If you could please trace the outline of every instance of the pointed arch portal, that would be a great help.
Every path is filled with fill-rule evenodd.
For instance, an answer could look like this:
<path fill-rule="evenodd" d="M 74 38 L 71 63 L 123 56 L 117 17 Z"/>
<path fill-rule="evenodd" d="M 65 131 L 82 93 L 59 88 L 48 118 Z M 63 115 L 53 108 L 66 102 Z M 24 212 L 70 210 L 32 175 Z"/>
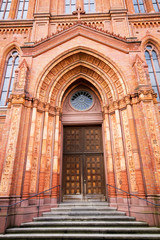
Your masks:
<path fill-rule="evenodd" d="M 106 125 L 108 121 L 108 115 L 104 115 L 104 110 L 106 106 L 111 106 L 115 102 L 125 97 L 128 92 L 123 79 L 115 64 L 99 55 L 86 49 L 77 49 L 68 53 L 51 63 L 39 82 L 37 93 L 37 97 L 40 101 L 48 103 L 55 108 L 55 131 L 53 157 L 53 174 L 54 184 L 56 178 L 61 182 L 63 195 L 68 198 L 92 198 L 105 199 L 105 184 L 107 176 L 106 147 L 106 143 L 109 136 L 106 136 Z"/>

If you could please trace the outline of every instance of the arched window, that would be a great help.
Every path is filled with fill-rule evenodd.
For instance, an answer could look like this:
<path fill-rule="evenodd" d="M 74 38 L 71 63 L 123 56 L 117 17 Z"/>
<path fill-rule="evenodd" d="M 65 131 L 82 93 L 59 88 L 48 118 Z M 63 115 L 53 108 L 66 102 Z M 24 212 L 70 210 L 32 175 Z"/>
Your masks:
<path fill-rule="evenodd" d="M 145 9 L 143 0 L 133 0 L 133 2 L 135 13 L 145 13 Z"/>
<path fill-rule="evenodd" d="M 153 5 L 155 12 L 159 12 L 160 10 L 160 0 L 152 0 Z"/>
<path fill-rule="evenodd" d="M 76 0 L 65 0 L 65 12 L 66 14 L 70 14 L 74 11 L 76 10 Z"/>
<path fill-rule="evenodd" d="M 151 81 L 152 87 L 157 94 L 158 100 L 159 102 L 160 100 L 160 68 L 158 56 L 156 51 L 154 47 L 150 44 L 148 44 L 145 49 L 145 56 L 148 67 L 150 79 Z"/>
<path fill-rule="evenodd" d="M 18 66 L 19 62 L 19 55 L 17 51 L 15 50 L 14 50 L 9 54 L 5 69 L 4 80 L 3 78 L 0 94 L 0 106 L 5 106 L 7 102 L 7 99 L 10 95 L 12 91 L 13 84 L 15 75 L 15 71 Z"/>
<path fill-rule="evenodd" d="M 10 8 L 11 4 L 11 0 L 2 0 L 2 2 L 0 8 L 0 19 L 8 19 Z"/>
<path fill-rule="evenodd" d="M 17 19 L 26 19 L 27 18 L 27 14 L 28 10 L 29 0 L 19 0 L 19 3 L 17 15 Z"/>
<path fill-rule="evenodd" d="M 84 0 L 84 11 L 87 13 L 91 13 L 95 12 L 95 5 L 94 0 Z"/>

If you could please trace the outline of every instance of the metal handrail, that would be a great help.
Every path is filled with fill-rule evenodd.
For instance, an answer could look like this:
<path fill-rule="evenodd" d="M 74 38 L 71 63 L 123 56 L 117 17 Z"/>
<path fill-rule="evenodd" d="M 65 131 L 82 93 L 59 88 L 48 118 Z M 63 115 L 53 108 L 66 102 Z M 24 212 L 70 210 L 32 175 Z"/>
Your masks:
<path fill-rule="evenodd" d="M 116 187 L 109 184 L 105 184 L 108 186 L 113 188 L 117 190 L 120 190 L 121 191 L 127 195 L 127 199 L 128 211 L 130 217 L 130 205 L 128 197 L 129 195 L 129 197 L 132 196 L 139 199 L 151 204 L 157 207 L 160 207 L 160 204 L 156 204 L 152 202 L 138 196 L 137 196 L 134 194 L 128 192 Z M 109 197 L 109 192 L 108 194 L 108 199 Z M 116 193 L 117 195 L 117 192 Z"/>
<path fill-rule="evenodd" d="M 41 194 L 51 190 L 55 188 L 61 187 L 59 186 L 61 185 L 57 185 L 53 187 L 46 190 L 42 192 L 40 192 L 31 196 L 28 198 L 22 200 L 13 204 L 5 206 L 4 205 L 0 206 L 0 211 L 1 209 L 1 207 L 11 207 L 18 204 L 28 200 Z"/>
<path fill-rule="evenodd" d="M 127 194 L 135 197 L 139 199 L 147 202 L 155 206 L 159 206 L 160 208 L 160 204 L 156 204 L 152 202 L 138 196 L 137 196 L 134 194 L 128 192 L 116 187 L 109 184 L 106 184 L 106 185 L 118 190 L 119 190 Z"/>
<path fill-rule="evenodd" d="M 32 198 L 39 196 L 38 205 L 37 204 L 38 212 L 38 216 L 39 216 L 40 200 L 40 195 L 43 194 L 44 194 L 44 193 L 59 187 L 59 201 L 60 203 L 61 193 L 60 185 L 57 185 L 53 187 L 38 193 L 31 196 L 27 198 L 17 202 L 10 205 L 5 206 L 5 205 L 0 206 L 0 211 L 2 210 L 1 208 L 7 208 L 7 211 L 5 223 L 5 231 L 7 227 L 7 221 L 9 214 L 9 210 L 10 208 L 19 204 Z"/>

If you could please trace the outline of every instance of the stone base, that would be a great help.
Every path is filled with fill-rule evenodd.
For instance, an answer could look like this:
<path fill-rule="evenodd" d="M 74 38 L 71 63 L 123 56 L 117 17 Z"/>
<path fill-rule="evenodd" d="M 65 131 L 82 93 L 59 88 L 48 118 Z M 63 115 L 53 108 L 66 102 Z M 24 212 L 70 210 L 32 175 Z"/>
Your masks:
<path fill-rule="evenodd" d="M 160 206 L 156 206 L 155 206 L 145 201 L 139 199 L 131 198 L 126 199 L 128 198 L 119 197 L 117 198 L 110 198 L 109 205 L 117 208 L 117 210 L 121 211 L 126 212 L 127 215 L 130 216 L 136 217 L 136 220 L 143 221 L 147 222 L 150 226 L 160 226 Z M 147 198 L 147 200 L 156 204 L 158 204 L 160 205 L 160 197 L 158 198 L 156 198 L 156 202 L 155 203 L 155 198 Z"/>
<path fill-rule="evenodd" d="M 40 201 L 37 199 L 33 199 L 27 200 L 18 205 L 14 206 L 8 210 L 8 216 L 6 219 L 7 213 L 7 207 L 3 207 L 3 206 L 7 206 L 8 199 L 1 199 L 0 202 L 1 209 L 0 214 L 0 233 L 4 233 L 7 227 L 17 227 L 21 225 L 21 223 L 23 223 L 31 221 L 35 217 L 41 216 L 43 212 L 47 212 L 50 211 L 51 208 L 57 207 L 57 199 L 55 198 L 48 199 L 44 198 L 46 199 L 40 199 Z"/>

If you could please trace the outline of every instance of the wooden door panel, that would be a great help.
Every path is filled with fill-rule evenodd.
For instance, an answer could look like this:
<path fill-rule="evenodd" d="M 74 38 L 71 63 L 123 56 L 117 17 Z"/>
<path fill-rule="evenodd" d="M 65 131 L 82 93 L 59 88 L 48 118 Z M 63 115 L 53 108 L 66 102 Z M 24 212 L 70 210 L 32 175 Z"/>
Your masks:
<path fill-rule="evenodd" d="M 93 155 L 87 155 L 85 158 L 86 172 L 85 170 L 86 186 L 86 194 L 104 194 L 104 176 L 103 161 L 102 154 L 95 154 Z"/>
<path fill-rule="evenodd" d="M 84 128 L 84 152 L 101 152 L 102 150 L 102 143 L 101 138 L 102 140 L 101 133 L 101 127 L 97 126 L 93 126 L 95 127 L 88 127 Z"/>
<path fill-rule="evenodd" d="M 72 153 L 78 152 L 82 152 L 82 142 L 81 144 L 82 138 L 82 132 L 80 127 L 67 127 L 65 128 L 64 129 L 64 153 L 74 152 Z"/>
<path fill-rule="evenodd" d="M 69 195 L 81 194 L 81 171 L 82 167 L 81 166 L 82 163 L 81 156 L 75 155 L 64 155 L 64 158 L 63 183 L 64 194 Z"/>

